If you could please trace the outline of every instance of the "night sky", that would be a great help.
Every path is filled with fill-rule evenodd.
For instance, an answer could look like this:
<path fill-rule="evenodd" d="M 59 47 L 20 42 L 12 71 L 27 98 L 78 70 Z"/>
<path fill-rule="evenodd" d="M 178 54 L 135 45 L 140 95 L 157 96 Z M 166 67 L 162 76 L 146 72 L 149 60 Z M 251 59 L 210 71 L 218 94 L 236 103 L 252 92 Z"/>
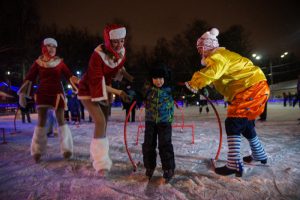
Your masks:
<path fill-rule="evenodd" d="M 299 6 L 296 5 L 296 1 L 262 0 L 216 0 L 212 1 L 192 0 L 181 1 L 167 0 L 152 0 L 148 1 L 138 0 L 109 0 L 105 1 L 101 0 L 42 0 L 37 2 L 41 18 L 43 24 L 57 24 L 59 28 L 65 28 L 71 25 L 80 28 L 86 28 L 93 34 L 98 33 L 102 34 L 103 26 L 115 19 L 120 19 L 131 25 L 131 33 L 133 45 L 137 47 L 144 45 L 150 47 L 154 46 L 158 38 L 163 37 L 170 39 L 175 35 L 185 30 L 188 24 L 192 23 L 194 19 L 204 20 L 210 25 L 218 28 L 221 32 L 226 30 L 229 26 L 238 24 L 243 26 L 247 32 L 251 34 L 251 40 L 255 51 L 263 55 L 279 56 L 285 51 L 293 52 L 300 57 L 300 17 Z"/>

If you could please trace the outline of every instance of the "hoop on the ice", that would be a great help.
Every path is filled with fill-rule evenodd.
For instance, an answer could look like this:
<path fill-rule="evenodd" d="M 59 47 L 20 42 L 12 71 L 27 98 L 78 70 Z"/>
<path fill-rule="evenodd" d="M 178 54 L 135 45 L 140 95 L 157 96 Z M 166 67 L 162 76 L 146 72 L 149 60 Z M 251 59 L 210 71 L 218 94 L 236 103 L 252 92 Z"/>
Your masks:
<path fill-rule="evenodd" d="M 133 167 L 133 169 L 134 173 L 137 169 L 137 165 L 133 159 L 129 150 L 127 140 L 127 123 L 129 119 L 130 115 L 130 114 L 136 103 L 136 101 L 134 101 L 131 106 L 127 115 L 126 118 L 124 125 L 124 142 L 127 154 Z M 220 134 L 219 139 L 219 143 L 217 152 L 215 158 L 211 160 L 214 161 L 218 160 L 219 154 L 220 156 L 220 152 L 222 145 L 222 128 L 220 118 L 218 113 L 215 107 L 212 102 L 209 98 L 205 96 L 206 100 L 209 102 L 213 109 L 217 119 L 219 127 Z M 194 124 L 190 125 L 184 125 L 184 117 L 182 109 L 180 109 L 180 110 L 182 114 L 182 124 L 176 127 L 184 128 L 182 127 L 190 127 L 191 125 L 192 131 L 192 144 L 194 144 Z M 138 128 L 138 132 L 136 140 L 136 145 L 138 145 L 138 140 L 139 130 Z M 140 126 L 142 127 L 140 123 L 139 128 Z M 176 108 L 178 105 L 177 103 L 177 105 Z M 141 122 L 141 119 L 140 120 Z"/>
<path fill-rule="evenodd" d="M 192 122 L 192 124 L 185 124 L 184 119 L 184 114 L 183 110 L 178 104 L 175 100 L 174 102 L 175 106 L 180 110 L 181 115 L 181 123 L 173 123 L 172 126 L 174 128 L 181 128 L 181 132 L 182 132 L 184 128 L 191 128 L 192 130 L 192 139 L 191 143 L 194 144 L 195 136 L 195 131 L 194 133 L 195 126 Z M 140 114 L 143 110 L 141 107 L 139 115 L 139 122 L 137 134 L 136 139 L 136 145 L 138 145 L 139 137 L 140 133 L 145 127 L 145 125 L 141 123 L 142 119 L 141 118 L 141 114 Z"/>
<path fill-rule="evenodd" d="M 134 101 L 131 106 L 126 117 L 126 119 L 124 125 L 124 141 L 127 154 L 133 167 L 133 171 L 136 171 L 137 167 L 138 164 L 135 162 L 131 155 L 131 153 L 128 147 L 127 138 L 127 123 L 129 119 L 130 115 L 130 114 L 136 103 L 136 101 Z M 179 110 L 180 110 L 181 116 L 181 123 L 172 124 L 172 127 L 177 128 L 181 128 L 181 130 L 184 128 L 191 128 L 192 130 L 192 140 L 191 144 L 194 144 L 194 134 L 195 125 L 193 124 L 185 124 L 184 121 L 184 113 L 182 108 L 178 106 L 178 105 L 175 101 L 174 103 Z M 139 122 L 137 134 L 136 139 L 136 147 L 138 144 L 138 139 L 140 134 L 140 130 L 142 130 L 146 126 L 141 123 L 142 119 L 141 120 L 141 115 L 139 115 Z M 143 110 L 144 109 L 140 109 L 140 114 Z"/>
<path fill-rule="evenodd" d="M 220 133 L 219 131 L 220 135 L 219 133 L 219 142 L 218 149 L 216 155 L 214 159 L 214 161 L 217 161 L 220 154 L 220 152 L 222 145 L 222 128 L 221 121 L 220 119 L 219 114 L 216 109 L 212 102 L 209 98 L 202 94 L 210 104 L 211 105 L 213 109 L 215 114 L 218 121 L 219 129 Z"/>

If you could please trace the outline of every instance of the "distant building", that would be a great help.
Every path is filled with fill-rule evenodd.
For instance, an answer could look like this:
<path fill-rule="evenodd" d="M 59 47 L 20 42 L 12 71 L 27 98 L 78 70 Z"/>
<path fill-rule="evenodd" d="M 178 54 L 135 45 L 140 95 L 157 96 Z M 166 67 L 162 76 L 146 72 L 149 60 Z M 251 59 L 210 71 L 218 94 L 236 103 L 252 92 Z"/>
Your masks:
<path fill-rule="evenodd" d="M 295 94 L 297 91 L 297 79 L 294 80 L 288 81 L 287 81 L 274 84 L 270 86 L 271 92 L 271 97 L 272 99 L 277 98 L 282 98 L 283 94 L 283 92 L 287 93 L 289 92 L 293 94 Z"/>

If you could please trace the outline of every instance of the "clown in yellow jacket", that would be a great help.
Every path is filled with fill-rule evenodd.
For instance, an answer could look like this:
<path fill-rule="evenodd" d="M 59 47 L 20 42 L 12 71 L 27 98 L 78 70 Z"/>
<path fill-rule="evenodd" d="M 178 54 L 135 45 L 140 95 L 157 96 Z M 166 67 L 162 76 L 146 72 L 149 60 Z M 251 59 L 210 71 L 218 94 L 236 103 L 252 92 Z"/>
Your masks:
<path fill-rule="evenodd" d="M 215 169 L 216 174 L 227 175 L 234 174 L 241 177 L 243 173 L 243 162 L 250 162 L 259 161 L 265 165 L 267 162 L 267 156 L 260 142 L 255 130 L 255 118 L 259 116 L 263 111 L 269 96 L 270 92 L 265 76 L 261 69 L 253 64 L 250 60 L 238 54 L 219 46 L 217 37 L 219 33 L 218 29 L 214 28 L 203 34 L 197 41 L 197 50 L 202 56 L 201 63 L 206 67 L 199 71 L 195 72 L 191 80 L 185 83 L 186 87 L 195 93 L 200 89 L 212 83 L 219 92 L 227 99 L 229 103 L 225 125 L 227 135 L 228 149 L 227 165 Z M 244 157 L 242 162 L 240 152 L 241 136 L 242 134 L 249 142 L 252 154 Z"/>

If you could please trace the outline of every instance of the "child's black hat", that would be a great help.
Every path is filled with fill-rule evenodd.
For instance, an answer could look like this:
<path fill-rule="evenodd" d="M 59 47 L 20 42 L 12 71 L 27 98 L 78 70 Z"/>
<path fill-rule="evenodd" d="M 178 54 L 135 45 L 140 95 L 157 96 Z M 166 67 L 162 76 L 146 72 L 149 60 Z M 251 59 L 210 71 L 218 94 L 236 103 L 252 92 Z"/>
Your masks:
<path fill-rule="evenodd" d="M 153 78 L 160 78 L 169 79 L 169 72 L 167 66 L 165 64 L 159 63 L 160 64 L 156 64 L 151 70 L 150 73 L 150 77 Z"/>

